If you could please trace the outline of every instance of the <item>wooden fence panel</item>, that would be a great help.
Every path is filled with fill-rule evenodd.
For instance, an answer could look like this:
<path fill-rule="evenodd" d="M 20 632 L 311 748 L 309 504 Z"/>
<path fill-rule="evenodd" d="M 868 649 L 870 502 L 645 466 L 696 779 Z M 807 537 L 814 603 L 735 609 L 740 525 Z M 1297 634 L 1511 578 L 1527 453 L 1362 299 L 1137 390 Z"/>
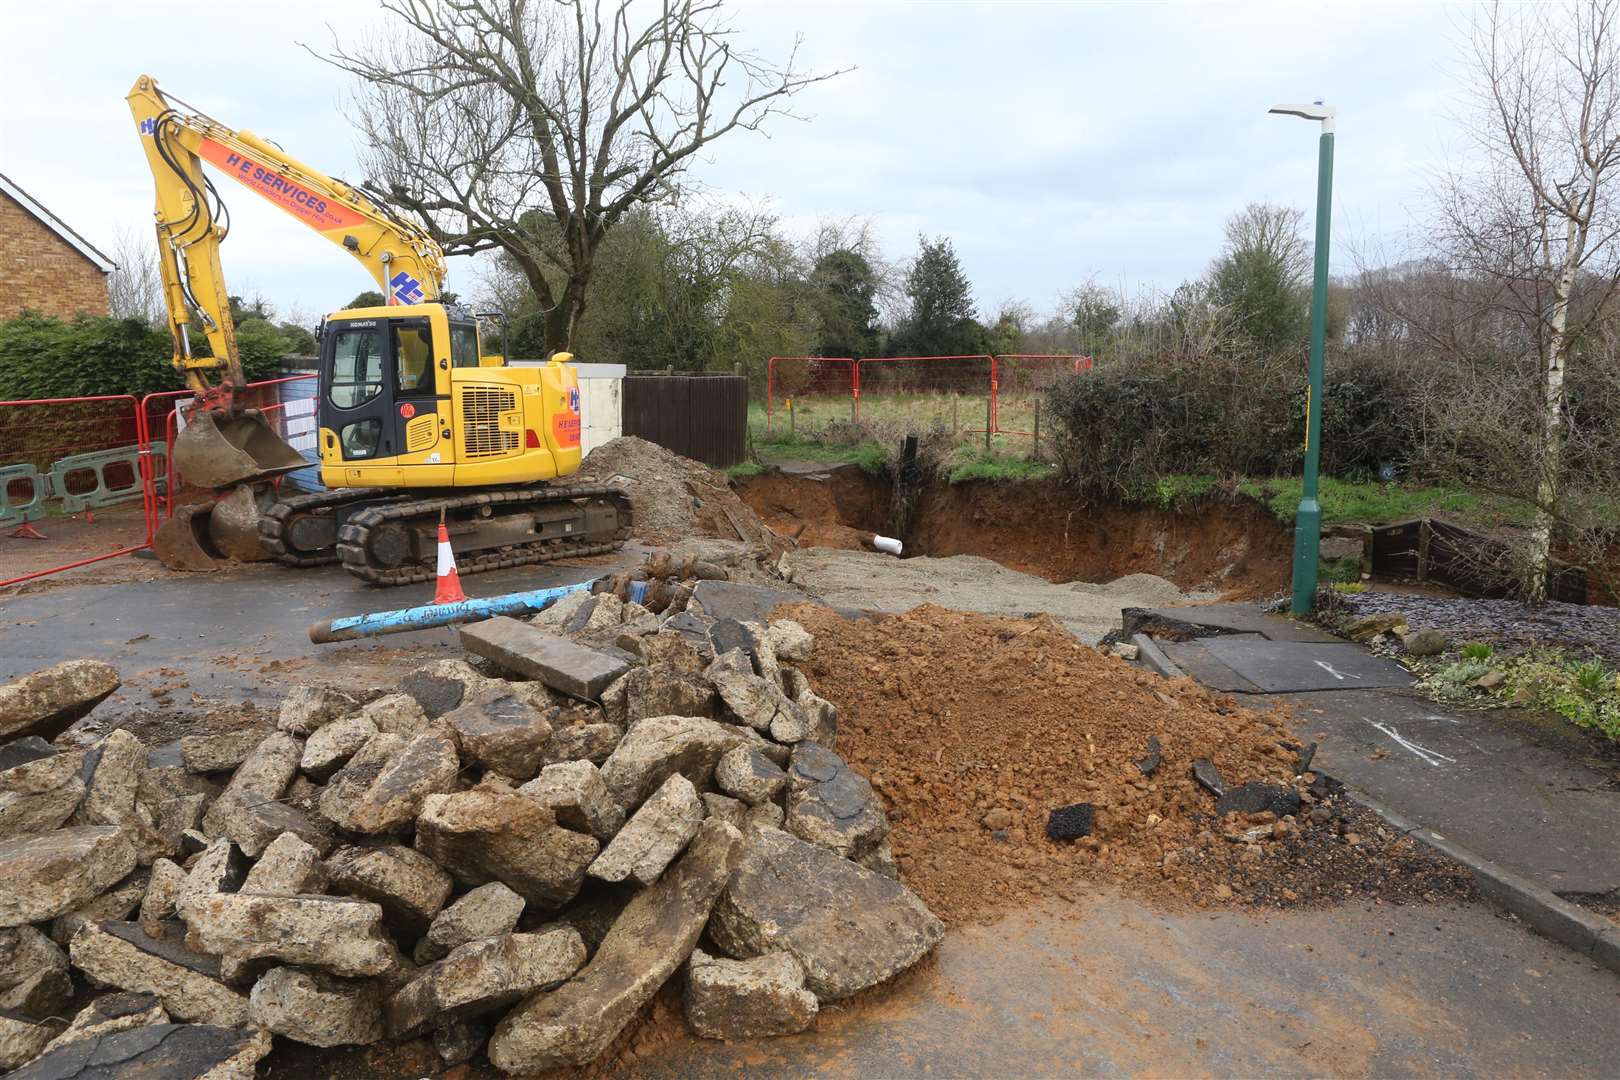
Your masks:
<path fill-rule="evenodd" d="M 744 461 L 747 453 L 747 379 L 741 376 L 644 373 L 627 374 L 623 384 L 623 434 L 642 437 L 682 455 L 722 469 Z"/>

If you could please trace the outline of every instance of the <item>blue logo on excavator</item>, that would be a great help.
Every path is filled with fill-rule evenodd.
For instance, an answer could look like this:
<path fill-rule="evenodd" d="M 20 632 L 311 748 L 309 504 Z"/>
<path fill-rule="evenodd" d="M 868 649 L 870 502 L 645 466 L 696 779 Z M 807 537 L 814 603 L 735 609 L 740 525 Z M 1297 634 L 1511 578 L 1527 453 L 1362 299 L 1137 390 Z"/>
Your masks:
<path fill-rule="evenodd" d="M 389 280 L 390 287 L 397 302 L 403 304 L 414 304 L 422 302 L 425 296 L 419 281 L 404 271 L 400 271 Z"/>
<path fill-rule="evenodd" d="M 142 119 L 139 125 L 140 132 L 144 135 L 151 135 L 155 134 L 156 128 L 156 121 L 152 118 Z"/>

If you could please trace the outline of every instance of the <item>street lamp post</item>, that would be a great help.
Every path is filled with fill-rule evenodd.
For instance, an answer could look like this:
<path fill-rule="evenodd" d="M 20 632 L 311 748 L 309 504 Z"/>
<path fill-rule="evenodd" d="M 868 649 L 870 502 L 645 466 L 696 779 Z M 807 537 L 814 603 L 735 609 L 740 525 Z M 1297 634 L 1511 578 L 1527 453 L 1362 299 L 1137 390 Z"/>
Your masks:
<path fill-rule="evenodd" d="M 1305 455 L 1302 498 L 1297 508 L 1293 565 L 1292 613 L 1303 616 L 1312 610 L 1318 577 L 1321 512 L 1318 496 L 1321 410 L 1324 376 L 1324 358 L 1334 144 L 1335 108 L 1318 102 L 1308 105 L 1284 104 L 1268 111 L 1321 122 L 1316 213 Z"/>

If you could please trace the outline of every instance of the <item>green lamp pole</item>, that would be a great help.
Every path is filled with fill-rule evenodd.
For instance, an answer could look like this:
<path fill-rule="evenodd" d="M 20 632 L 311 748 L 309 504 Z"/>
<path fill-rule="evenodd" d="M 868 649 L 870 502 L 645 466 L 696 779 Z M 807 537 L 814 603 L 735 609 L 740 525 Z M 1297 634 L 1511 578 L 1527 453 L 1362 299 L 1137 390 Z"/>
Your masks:
<path fill-rule="evenodd" d="M 1308 105 L 1280 105 L 1269 110 L 1272 114 L 1288 115 L 1321 122 L 1319 157 L 1312 298 L 1305 455 L 1302 498 L 1297 509 L 1293 564 L 1292 613 L 1305 616 L 1312 610 L 1318 580 L 1321 510 L 1318 498 L 1321 410 L 1324 376 L 1324 358 L 1334 144 L 1335 108 L 1318 102 Z"/>

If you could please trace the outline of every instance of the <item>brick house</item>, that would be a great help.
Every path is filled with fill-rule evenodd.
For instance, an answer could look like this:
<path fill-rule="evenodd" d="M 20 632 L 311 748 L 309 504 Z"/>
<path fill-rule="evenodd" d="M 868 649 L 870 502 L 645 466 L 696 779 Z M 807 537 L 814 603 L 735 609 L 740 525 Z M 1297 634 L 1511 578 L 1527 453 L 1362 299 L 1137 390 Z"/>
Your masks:
<path fill-rule="evenodd" d="M 79 313 L 108 314 L 108 275 L 115 268 L 113 262 L 4 175 L 0 173 L 0 319 L 10 319 L 26 309 L 67 318 Z"/>

